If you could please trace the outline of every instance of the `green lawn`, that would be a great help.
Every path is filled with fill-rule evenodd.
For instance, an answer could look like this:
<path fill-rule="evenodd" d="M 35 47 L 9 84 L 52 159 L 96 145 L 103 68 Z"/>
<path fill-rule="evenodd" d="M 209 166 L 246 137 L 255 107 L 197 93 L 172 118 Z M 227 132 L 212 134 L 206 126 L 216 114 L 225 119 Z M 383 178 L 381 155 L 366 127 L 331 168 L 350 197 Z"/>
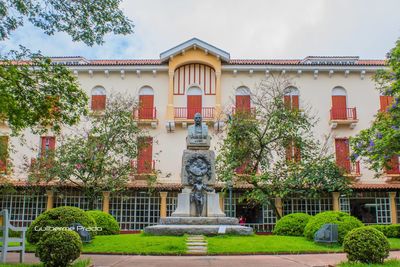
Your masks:
<path fill-rule="evenodd" d="M 392 259 L 385 261 L 384 264 L 368 264 L 356 263 L 352 263 L 344 262 L 339 264 L 338 267 L 377 267 L 381 266 L 390 267 L 399 267 L 400 265 L 400 260 L 395 259 Z"/>
<path fill-rule="evenodd" d="M 20 263 L 10 264 L 12 263 L 2 264 L 0 262 L 0 267 L 43 267 L 43 265 L 42 263 L 36 264 L 18 264 Z M 77 260 L 73 265 L 72 263 L 71 267 L 85 267 L 90 266 L 91 261 L 89 260 L 91 259 L 86 259 L 82 260 Z"/>
<path fill-rule="evenodd" d="M 208 254 L 231 254 L 250 253 L 248 254 L 257 253 L 287 253 L 322 252 L 343 252 L 341 245 L 333 245 L 317 244 L 302 237 L 277 236 L 273 235 L 255 235 L 251 236 L 225 236 L 207 237 L 208 245 Z M 390 238 L 391 249 L 400 249 L 400 239 L 394 238 Z"/>
<path fill-rule="evenodd" d="M 123 235 L 96 236 L 90 244 L 84 244 L 82 253 L 106 253 L 139 254 L 161 254 L 159 255 L 168 254 L 186 254 L 186 237 L 182 236 L 178 237 L 172 236 L 152 236 L 144 234 L 121 234 Z M 27 246 L 27 251 L 34 251 L 34 246 L 29 244 Z"/>

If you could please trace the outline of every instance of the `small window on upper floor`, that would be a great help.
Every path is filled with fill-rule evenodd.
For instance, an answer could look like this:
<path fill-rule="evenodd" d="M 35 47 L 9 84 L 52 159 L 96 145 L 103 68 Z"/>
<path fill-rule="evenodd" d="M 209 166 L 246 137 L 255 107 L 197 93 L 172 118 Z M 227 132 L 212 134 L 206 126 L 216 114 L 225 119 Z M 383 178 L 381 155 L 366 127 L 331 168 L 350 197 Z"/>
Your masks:
<path fill-rule="evenodd" d="M 103 87 L 99 86 L 98 86 L 94 88 L 93 87 L 91 94 L 91 110 L 96 111 L 100 111 L 105 110 L 106 104 L 106 91 Z"/>
<path fill-rule="evenodd" d="M 154 91 L 151 87 L 147 86 L 143 86 L 139 91 L 139 101 L 138 118 L 141 119 L 149 119 L 151 120 L 156 118 L 156 109 L 154 106 Z"/>
<path fill-rule="evenodd" d="M 383 95 L 381 93 L 380 98 L 380 111 L 383 112 L 387 112 L 390 107 L 392 104 L 394 99 L 393 96 Z"/>
<path fill-rule="evenodd" d="M 250 112 L 251 108 L 251 101 L 250 92 L 249 88 L 245 87 L 246 86 L 241 86 L 236 89 L 235 96 L 235 106 L 234 111 L 237 112 Z"/>
<path fill-rule="evenodd" d="M 289 108 L 297 110 L 299 109 L 299 91 L 296 87 L 290 86 L 291 87 L 287 87 L 284 91 L 284 103 L 287 108 Z"/>

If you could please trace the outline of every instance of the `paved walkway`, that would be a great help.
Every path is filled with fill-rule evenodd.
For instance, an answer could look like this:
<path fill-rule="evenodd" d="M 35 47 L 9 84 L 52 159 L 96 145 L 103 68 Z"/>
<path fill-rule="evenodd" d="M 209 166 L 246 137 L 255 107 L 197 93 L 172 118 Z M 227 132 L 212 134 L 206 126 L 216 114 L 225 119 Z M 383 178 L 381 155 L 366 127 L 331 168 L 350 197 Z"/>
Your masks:
<path fill-rule="evenodd" d="M 243 256 L 134 256 L 100 255 L 92 255 L 84 254 L 81 258 L 91 258 L 96 267 L 107 267 L 111 266 L 126 267 L 130 266 L 141 267 L 225 267 L 257 267 L 261 266 L 286 267 L 313 267 L 332 266 L 346 259 L 345 254 L 313 254 L 291 255 L 265 255 Z M 18 262 L 18 256 L 15 252 L 8 255 L 8 262 Z M 26 262 L 38 262 L 33 253 L 27 253 L 26 258 Z M 395 251 L 390 253 L 391 258 L 400 258 L 400 251 Z"/>

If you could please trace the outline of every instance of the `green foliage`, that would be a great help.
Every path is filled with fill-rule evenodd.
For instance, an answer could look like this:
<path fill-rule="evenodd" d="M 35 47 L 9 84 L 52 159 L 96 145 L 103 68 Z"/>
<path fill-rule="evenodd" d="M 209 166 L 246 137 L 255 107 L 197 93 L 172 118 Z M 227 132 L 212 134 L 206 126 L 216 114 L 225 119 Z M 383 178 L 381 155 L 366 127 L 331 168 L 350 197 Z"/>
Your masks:
<path fill-rule="evenodd" d="M 79 208 L 65 206 L 51 209 L 43 213 L 37 217 L 29 227 L 27 231 L 27 239 L 29 243 L 36 244 L 40 239 L 47 231 L 42 231 L 47 229 L 45 227 L 70 227 L 72 223 L 79 223 L 86 228 L 92 228 L 97 226 L 95 220 Z M 92 237 L 97 233 L 94 231 L 89 231 L 90 234 Z"/>
<path fill-rule="evenodd" d="M 383 263 L 384 259 L 389 256 L 389 251 L 390 247 L 388 239 L 379 231 L 372 227 L 367 226 L 351 230 L 346 236 L 344 240 L 343 245 L 344 250 L 347 254 L 347 257 L 350 262 L 375 263 Z"/>
<path fill-rule="evenodd" d="M 44 131 L 46 126 L 50 126 L 54 131 L 58 132 L 63 126 L 76 124 L 79 120 L 81 115 L 86 114 L 88 98 L 86 94 L 80 87 L 75 77 L 66 67 L 55 64 L 51 64 L 50 59 L 46 58 L 39 54 L 33 54 L 29 51 L 23 48 L 22 52 L 13 52 L 8 56 L 0 56 L 2 63 L 0 67 L 0 121 L 7 120 L 13 134 L 16 135 L 26 128 L 31 128 L 35 133 Z M 28 58 L 31 62 L 23 61 Z M 17 60 L 21 64 L 15 64 Z"/>
<path fill-rule="evenodd" d="M 398 238 L 400 234 L 400 224 L 393 224 L 389 225 L 372 225 L 370 226 L 378 230 L 383 233 L 386 237 L 391 238 Z"/>
<path fill-rule="evenodd" d="M 363 223 L 356 218 L 348 214 L 343 212 L 333 211 L 327 211 L 318 214 L 311 218 L 305 228 L 304 232 L 304 236 L 309 240 L 313 240 L 315 233 L 325 224 L 331 223 L 338 225 L 338 239 L 339 243 L 342 243 L 344 238 L 349 231 L 355 228 L 362 227 Z"/>
<path fill-rule="evenodd" d="M 142 137 L 146 135 L 146 131 L 138 127 L 136 122 L 132 119 L 132 111 L 136 105 L 135 99 L 118 95 L 108 97 L 105 112 L 98 116 L 91 116 L 81 119 L 91 125 L 83 129 L 79 128 L 71 135 L 61 137 L 61 142 L 53 154 L 37 159 L 36 164 L 30 167 L 29 172 L 29 180 L 34 183 L 55 181 L 61 183 L 71 183 L 81 187 L 84 191 L 85 196 L 89 199 L 90 209 L 94 209 L 94 202 L 96 198 L 100 196 L 103 191 L 117 191 L 123 189 L 133 172 L 131 161 L 137 157 L 139 146 L 138 138 Z"/>
<path fill-rule="evenodd" d="M 279 197 L 284 198 L 293 195 L 298 195 L 309 198 L 318 197 L 323 193 L 336 191 L 343 192 L 349 192 L 349 182 L 343 175 L 336 165 L 331 154 L 327 153 L 326 147 L 317 142 L 313 134 L 313 128 L 316 122 L 307 108 L 301 112 L 295 108 L 288 108 L 284 101 L 285 89 L 292 83 L 283 76 L 278 76 L 270 75 L 268 79 L 261 81 L 250 94 L 251 99 L 255 112 L 250 116 L 245 112 L 237 112 L 228 120 L 225 131 L 226 136 L 219 145 L 219 151 L 216 163 L 216 168 L 220 180 L 225 181 L 237 180 L 251 184 L 254 189 L 248 191 L 246 197 L 253 201 L 269 205 L 275 209 L 274 202 L 270 200 Z M 296 159 L 287 159 L 288 148 L 296 148 L 301 152 Z M 243 169 L 243 175 L 236 175 L 237 169 Z"/>
<path fill-rule="evenodd" d="M 102 229 L 102 230 L 97 232 L 98 235 L 114 235 L 118 234 L 120 230 L 119 225 L 115 218 L 111 215 L 107 213 L 103 212 L 99 210 L 90 210 L 92 211 L 87 211 L 85 212 L 94 219 L 96 223 L 97 227 L 103 228 Z"/>
<path fill-rule="evenodd" d="M 400 97 L 400 38 L 388 55 L 388 62 L 390 69 L 377 72 L 375 79 L 377 87 L 384 95 L 393 96 L 394 101 L 386 112 L 379 112 L 376 116 L 370 128 L 360 131 L 358 135 L 351 139 L 351 143 L 353 152 L 352 158 L 363 157 L 368 159 L 367 162 L 371 169 L 375 170 L 378 174 L 384 169 L 390 167 L 389 161 L 393 156 L 400 155 L 400 104 L 399 106 Z"/>
<path fill-rule="evenodd" d="M 125 35 L 133 32 L 133 27 L 132 23 L 123 13 L 119 8 L 120 0 L 95 1 L 85 0 L 76 1 L 48 0 L 41 1 L 35 0 L 32 1 L 24 0 L 17 1 L 11 0 L 0 1 L 0 12 L 1 16 L 0 25 L 0 40 L 4 40 L 9 38 L 11 32 L 23 25 L 26 20 L 43 30 L 46 34 L 51 35 L 57 32 L 65 32 L 71 36 L 74 41 L 82 41 L 88 45 L 100 44 L 104 43 L 103 38 L 107 33 L 121 34 Z"/>
<path fill-rule="evenodd" d="M 47 232 L 42 236 L 37 244 L 35 255 L 43 262 L 45 267 L 63 267 L 67 266 L 79 257 L 81 252 L 82 246 L 82 242 L 78 234 L 71 230 L 59 230 L 55 231 L 51 231 Z"/>
<path fill-rule="evenodd" d="M 285 216 L 278 220 L 276 224 L 273 232 L 275 235 L 294 236 L 303 236 L 304 229 L 308 222 L 312 216 L 309 215 L 305 213 L 294 213 Z"/>
<path fill-rule="evenodd" d="M 340 267 L 396 267 L 400 266 L 400 260 L 394 259 L 388 259 L 390 260 L 386 260 L 383 264 L 368 264 L 353 262 L 343 262 L 335 266 Z"/>

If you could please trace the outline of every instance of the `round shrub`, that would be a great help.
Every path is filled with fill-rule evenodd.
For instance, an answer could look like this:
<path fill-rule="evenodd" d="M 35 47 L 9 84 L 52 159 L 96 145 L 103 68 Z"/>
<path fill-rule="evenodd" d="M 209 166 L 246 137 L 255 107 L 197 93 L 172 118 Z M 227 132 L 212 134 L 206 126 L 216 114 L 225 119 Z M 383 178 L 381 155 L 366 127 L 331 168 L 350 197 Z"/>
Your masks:
<path fill-rule="evenodd" d="M 371 264 L 372 263 L 383 263 L 384 259 L 388 257 L 390 247 L 388 239 L 383 235 L 383 233 L 372 227 L 368 226 L 354 229 L 349 232 L 344 239 L 343 246 L 346 253 L 349 261 L 354 262 L 359 261 L 359 262 Z"/>
<path fill-rule="evenodd" d="M 305 213 L 294 213 L 285 216 L 278 220 L 276 224 L 273 232 L 275 235 L 294 236 L 303 236 L 304 230 L 305 227 L 312 216 L 309 215 Z"/>
<path fill-rule="evenodd" d="M 80 256 L 81 251 L 82 247 L 82 242 L 78 234 L 71 230 L 57 230 L 55 231 L 49 231 L 44 233 L 37 244 L 35 255 L 43 262 L 45 267 L 63 267 L 67 266 Z"/>
<path fill-rule="evenodd" d="M 383 233 L 386 237 L 391 238 L 395 238 L 399 237 L 400 231 L 400 224 L 395 224 L 391 225 L 372 225 L 370 226 L 378 230 Z"/>
<path fill-rule="evenodd" d="M 92 228 L 97 226 L 93 218 L 91 217 L 82 210 L 78 208 L 74 207 L 63 206 L 63 207 L 54 208 L 47 211 L 43 213 L 35 219 L 28 229 L 27 232 L 27 238 L 28 242 L 34 244 L 38 242 L 41 237 L 46 231 L 46 227 L 69 227 L 73 223 L 80 223 L 83 227 L 88 228 Z M 92 239 L 96 233 L 95 231 L 89 231 Z"/>
<path fill-rule="evenodd" d="M 313 240 L 315 233 L 325 224 L 330 223 L 338 225 L 338 239 L 339 243 L 342 243 L 344 238 L 349 231 L 355 228 L 362 227 L 363 223 L 356 218 L 346 213 L 337 211 L 327 211 L 318 214 L 311 218 L 305 228 L 304 232 L 304 236 L 309 240 Z"/>
<path fill-rule="evenodd" d="M 92 210 L 90 211 L 86 211 L 86 213 L 94 219 L 98 228 L 102 228 L 96 233 L 99 235 L 114 235 L 119 234 L 120 229 L 118 223 L 115 218 L 111 215 L 107 213 L 103 212 L 99 210 Z"/>

